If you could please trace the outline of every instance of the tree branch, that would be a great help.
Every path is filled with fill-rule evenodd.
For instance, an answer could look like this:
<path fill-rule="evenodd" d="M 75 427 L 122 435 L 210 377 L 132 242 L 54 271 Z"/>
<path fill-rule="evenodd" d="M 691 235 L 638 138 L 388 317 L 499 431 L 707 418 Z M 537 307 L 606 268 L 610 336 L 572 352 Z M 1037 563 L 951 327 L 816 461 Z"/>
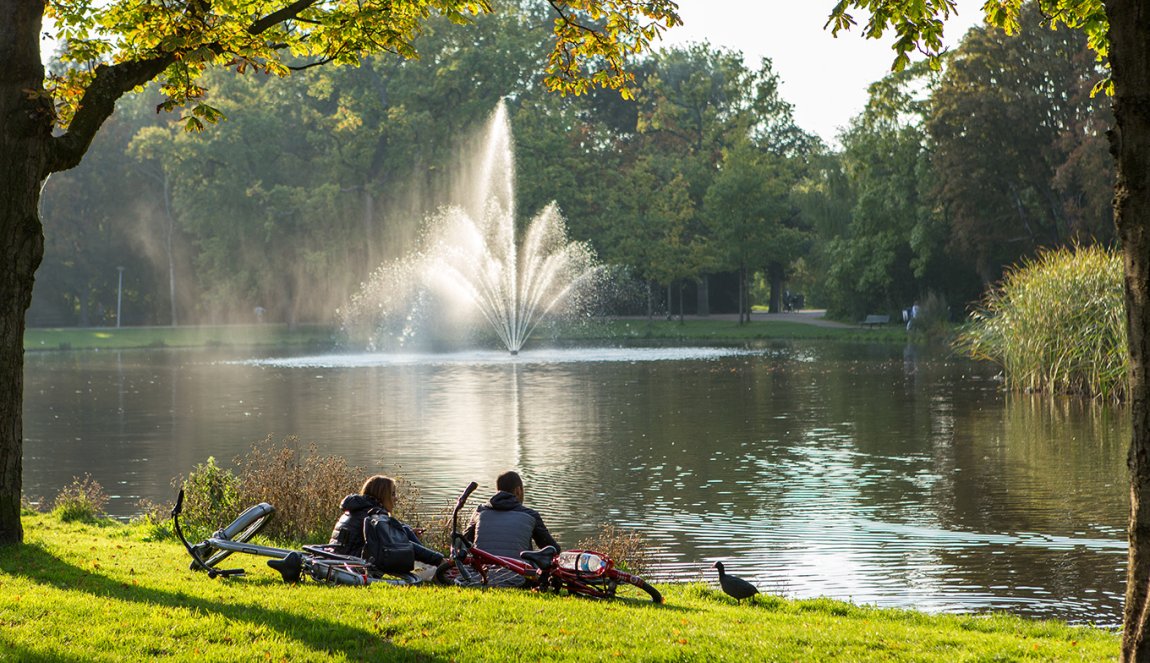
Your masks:
<path fill-rule="evenodd" d="M 319 0 L 299 0 L 253 22 L 247 29 L 248 33 L 254 35 L 258 35 L 276 25 L 283 22 L 294 18 L 303 11 L 315 4 Z"/>
<path fill-rule="evenodd" d="M 53 139 L 50 148 L 51 152 L 46 167 L 48 173 L 66 170 L 77 165 L 85 154 L 99 129 L 107 118 L 114 112 L 116 103 L 124 94 L 156 78 L 177 59 L 175 53 L 166 53 L 144 60 L 123 62 L 115 65 L 101 65 L 96 68 L 96 75 L 87 88 L 67 132 Z M 253 22 L 247 29 L 249 34 L 258 35 L 276 25 L 293 18 L 319 0 L 297 0 L 283 8 Z M 219 44 L 207 44 L 217 53 L 222 50 Z"/>
<path fill-rule="evenodd" d="M 147 60 L 129 61 L 113 65 L 100 65 L 96 68 L 95 77 L 87 87 L 66 133 L 52 139 L 45 174 L 70 169 L 78 164 L 105 120 L 114 112 L 116 102 L 126 93 L 152 80 L 165 70 L 175 59 L 174 54 L 163 54 Z"/>

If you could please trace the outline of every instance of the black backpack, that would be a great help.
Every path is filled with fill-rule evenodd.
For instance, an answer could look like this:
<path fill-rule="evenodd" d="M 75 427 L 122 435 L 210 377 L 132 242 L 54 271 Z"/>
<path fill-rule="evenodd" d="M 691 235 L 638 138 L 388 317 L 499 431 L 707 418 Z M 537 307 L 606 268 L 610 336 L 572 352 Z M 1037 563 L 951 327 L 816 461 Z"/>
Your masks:
<path fill-rule="evenodd" d="M 364 536 L 365 544 L 362 557 L 379 572 L 390 574 L 410 573 L 414 567 L 414 547 L 401 523 L 386 513 L 369 514 L 364 521 Z"/>

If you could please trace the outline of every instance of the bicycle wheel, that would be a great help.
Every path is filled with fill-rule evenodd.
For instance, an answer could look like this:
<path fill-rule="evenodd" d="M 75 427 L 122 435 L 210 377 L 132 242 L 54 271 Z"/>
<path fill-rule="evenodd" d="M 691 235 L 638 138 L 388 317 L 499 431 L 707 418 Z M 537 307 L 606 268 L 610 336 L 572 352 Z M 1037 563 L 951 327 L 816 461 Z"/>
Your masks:
<path fill-rule="evenodd" d="M 266 503 L 261 503 L 247 509 L 221 532 L 221 537 L 239 543 L 245 543 L 259 532 L 274 514 L 274 507 Z M 228 550 L 218 550 L 205 560 L 206 566 L 213 567 L 233 552 Z"/>
<path fill-rule="evenodd" d="M 608 592 L 612 598 L 631 599 L 636 600 L 649 598 L 652 602 L 660 604 L 664 602 L 660 592 L 640 577 L 622 572 L 613 571 L 609 574 L 608 585 Z"/>
<path fill-rule="evenodd" d="M 454 585 L 459 577 L 459 573 L 453 560 L 446 560 L 440 563 L 436 569 L 434 577 L 437 583 L 443 585 Z"/>

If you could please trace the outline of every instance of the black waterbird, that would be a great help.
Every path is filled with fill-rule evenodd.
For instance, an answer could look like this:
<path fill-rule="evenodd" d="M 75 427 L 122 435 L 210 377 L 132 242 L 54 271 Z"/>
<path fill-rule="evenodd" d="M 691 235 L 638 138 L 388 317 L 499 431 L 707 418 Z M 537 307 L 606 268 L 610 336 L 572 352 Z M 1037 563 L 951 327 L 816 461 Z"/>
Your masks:
<path fill-rule="evenodd" d="M 745 598 L 751 599 L 758 591 L 756 587 L 749 582 L 739 577 L 731 575 L 725 573 L 723 563 L 718 561 L 712 566 L 718 570 L 720 585 L 725 594 L 735 598 L 738 603 Z"/>

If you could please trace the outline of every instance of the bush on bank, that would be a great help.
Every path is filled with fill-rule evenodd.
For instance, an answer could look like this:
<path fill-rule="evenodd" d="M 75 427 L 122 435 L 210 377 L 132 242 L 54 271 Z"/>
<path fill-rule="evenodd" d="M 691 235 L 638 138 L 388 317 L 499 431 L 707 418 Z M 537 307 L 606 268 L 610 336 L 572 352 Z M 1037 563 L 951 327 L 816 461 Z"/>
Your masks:
<path fill-rule="evenodd" d="M 992 361 L 1002 366 L 1005 383 L 1012 390 L 1083 395 L 1106 400 L 1122 400 L 1126 395 L 1128 362 L 1121 257 L 1114 252 L 1095 246 L 1058 249 L 1046 252 L 1008 272 L 999 286 L 991 290 L 970 318 L 970 323 L 958 339 L 959 347 L 974 358 Z"/>
<path fill-rule="evenodd" d="M 288 586 L 257 557 L 234 555 L 228 565 L 246 567 L 248 576 L 224 580 L 189 571 L 186 553 L 175 540 L 150 541 L 142 528 L 120 524 L 65 522 L 50 513 L 25 515 L 26 544 L 0 549 L 0 659 L 21 661 L 236 660 L 306 661 L 705 660 L 824 661 L 861 660 L 924 661 L 1096 661 L 1116 658 L 1119 636 L 1109 631 L 1000 615 L 927 615 L 909 611 L 877 609 L 824 599 L 790 601 L 767 595 L 754 605 L 738 605 L 714 588 L 714 577 L 700 578 L 700 583 L 659 587 L 668 601 L 662 607 L 646 602 L 603 602 L 514 590 L 480 590 L 449 587 L 331 587 L 311 582 Z"/>

